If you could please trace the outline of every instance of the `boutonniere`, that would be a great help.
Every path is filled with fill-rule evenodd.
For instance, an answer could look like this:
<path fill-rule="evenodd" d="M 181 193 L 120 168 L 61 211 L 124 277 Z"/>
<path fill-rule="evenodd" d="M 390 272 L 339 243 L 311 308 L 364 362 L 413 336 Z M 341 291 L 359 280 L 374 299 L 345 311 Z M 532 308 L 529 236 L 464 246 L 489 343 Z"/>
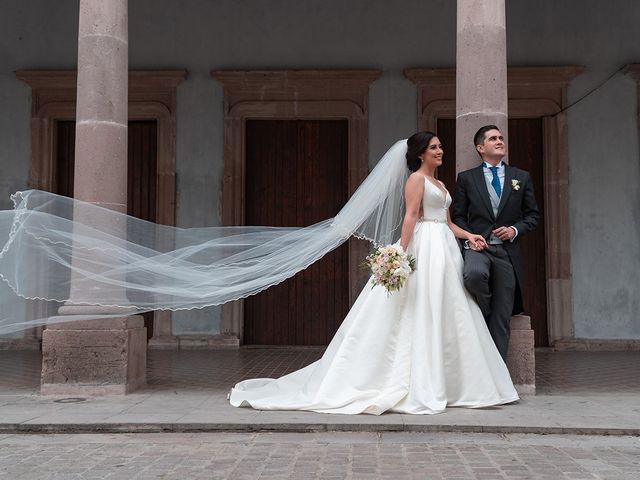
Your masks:
<path fill-rule="evenodd" d="M 516 191 L 520 189 L 521 183 L 520 181 L 516 179 L 512 179 L 511 185 L 513 190 Z"/>

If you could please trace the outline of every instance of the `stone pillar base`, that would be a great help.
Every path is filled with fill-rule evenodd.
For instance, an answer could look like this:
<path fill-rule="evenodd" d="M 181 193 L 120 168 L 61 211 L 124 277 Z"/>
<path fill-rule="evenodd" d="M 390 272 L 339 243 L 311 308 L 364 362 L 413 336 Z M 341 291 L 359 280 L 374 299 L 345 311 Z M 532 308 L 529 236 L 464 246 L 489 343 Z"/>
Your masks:
<path fill-rule="evenodd" d="M 507 366 L 516 389 L 520 395 L 534 395 L 536 391 L 535 378 L 535 345 L 534 332 L 531 328 L 530 317 L 522 315 L 517 315 L 512 317 L 511 322 L 511 332 L 507 357 Z"/>
<path fill-rule="evenodd" d="M 89 396 L 93 395 L 124 394 L 134 391 L 146 384 L 146 330 L 142 316 L 132 316 L 109 319 L 85 321 L 73 321 L 74 315 L 54 317 L 57 322 L 62 318 L 70 319 L 69 323 L 52 323 L 43 332 L 42 350 L 43 358 L 40 393 L 44 395 Z"/>
<path fill-rule="evenodd" d="M 177 336 L 169 335 L 153 337 L 148 341 L 148 348 L 151 350 L 206 350 L 229 349 L 235 349 L 239 348 L 240 344 L 238 337 L 234 335 L 222 334 L 216 335 L 183 335 Z"/>
<path fill-rule="evenodd" d="M 178 337 L 171 335 L 166 335 L 164 336 L 154 336 L 149 340 L 148 344 L 148 348 L 154 350 L 179 350 L 179 341 Z"/>
<path fill-rule="evenodd" d="M 235 349 L 239 348 L 239 339 L 235 335 L 221 334 L 216 335 L 183 335 L 179 336 L 179 349 L 182 350 L 231 349 Z"/>
<path fill-rule="evenodd" d="M 573 338 L 562 338 L 553 342 L 552 346 L 554 350 L 559 351 L 640 351 L 640 340 L 634 339 L 595 339 Z"/>

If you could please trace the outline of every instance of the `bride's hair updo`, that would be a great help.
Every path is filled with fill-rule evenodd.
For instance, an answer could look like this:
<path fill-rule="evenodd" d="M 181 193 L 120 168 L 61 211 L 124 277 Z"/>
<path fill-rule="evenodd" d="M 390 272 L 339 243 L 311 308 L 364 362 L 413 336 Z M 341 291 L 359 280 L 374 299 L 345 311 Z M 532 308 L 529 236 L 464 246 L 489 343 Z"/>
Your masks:
<path fill-rule="evenodd" d="M 406 156 L 407 166 L 410 171 L 413 172 L 417 171 L 420 167 L 421 163 L 421 159 L 419 157 L 427 148 L 431 140 L 436 135 L 432 132 L 428 131 L 422 131 L 414 134 L 407 139 L 407 151 Z"/>

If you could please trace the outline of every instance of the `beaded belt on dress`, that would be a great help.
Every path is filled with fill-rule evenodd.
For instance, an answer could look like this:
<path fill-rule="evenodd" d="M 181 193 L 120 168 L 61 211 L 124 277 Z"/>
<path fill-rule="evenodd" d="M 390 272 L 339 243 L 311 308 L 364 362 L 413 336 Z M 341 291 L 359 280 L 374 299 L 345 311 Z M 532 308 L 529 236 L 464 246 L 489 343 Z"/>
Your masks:
<path fill-rule="evenodd" d="M 416 221 L 419 222 L 423 222 L 442 223 L 447 223 L 447 220 L 445 219 L 433 219 L 421 217 Z"/>

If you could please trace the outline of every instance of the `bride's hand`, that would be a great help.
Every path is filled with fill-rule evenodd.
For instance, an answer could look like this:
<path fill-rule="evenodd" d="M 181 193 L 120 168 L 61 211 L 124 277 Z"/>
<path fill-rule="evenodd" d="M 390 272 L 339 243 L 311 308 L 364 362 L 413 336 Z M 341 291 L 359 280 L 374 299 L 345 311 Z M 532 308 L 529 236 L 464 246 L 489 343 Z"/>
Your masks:
<path fill-rule="evenodd" d="M 480 235 L 474 234 L 470 234 L 467 238 L 468 244 L 471 249 L 476 251 L 480 251 L 486 248 L 487 246 L 485 239 Z"/>

